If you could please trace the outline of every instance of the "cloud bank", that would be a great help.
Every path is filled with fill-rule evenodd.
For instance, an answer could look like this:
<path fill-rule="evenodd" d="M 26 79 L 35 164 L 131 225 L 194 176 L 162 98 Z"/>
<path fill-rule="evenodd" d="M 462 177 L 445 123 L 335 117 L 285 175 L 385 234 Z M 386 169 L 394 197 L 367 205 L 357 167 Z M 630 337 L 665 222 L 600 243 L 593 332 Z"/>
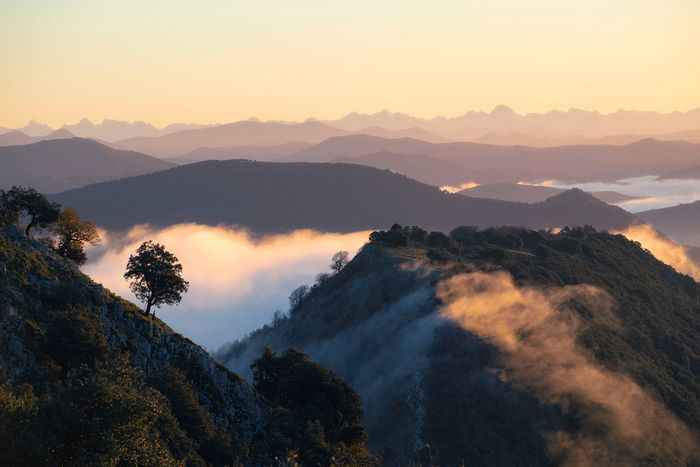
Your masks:
<path fill-rule="evenodd" d="M 597 182 L 570 184 L 554 180 L 548 180 L 539 185 L 566 189 L 579 188 L 587 192 L 606 191 L 613 191 L 627 195 L 642 198 L 614 204 L 631 212 L 638 212 L 677 205 L 683 203 L 688 203 L 700 199 L 700 183 L 696 180 L 665 179 L 660 181 L 657 176 L 645 176 L 625 179 L 612 182 Z"/>
<path fill-rule="evenodd" d="M 329 234 L 303 230 L 281 235 L 271 235 L 257 239 L 252 237 L 245 231 L 222 227 L 213 227 L 194 224 L 181 224 L 158 230 L 143 226 L 134 227 L 125 236 L 115 236 L 102 231 L 102 245 L 88 250 L 88 263 L 81 269 L 96 281 L 118 294 L 135 301 L 123 276 L 128 258 L 144 240 L 152 240 L 162 244 L 178 257 L 183 266 L 183 277 L 190 282 L 190 288 L 179 306 L 162 308 L 156 311 L 157 315 L 177 331 L 208 348 L 216 348 L 268 322 L 275 310 L 287 311 L 287 299 L 291 290 L 303 283 L 310 284 L 317 273 L 328 270 L 331 256 L 339 250 L 348 250 L 352 256 L 367 240 L 369 232 L 360 232 L 348 234 Z"/>
<path fill-rule="evenodd" d="M 687 248 L 681 245 L 677 244 L 662 236 L 659 232 L 649 225 L 638 225 L 630 227 L 625 230 L 615 232 L 623 235 L 629 239 L 639 242 L 644 248 L 648 250 L 659 260 L 671 266 L 679 272 L 690 276 L 700 283 L 700 265 L 689 256 Z"/>
<path fill-rule="evenodd" d="M 440 315 L 456 322 L 465 329 L 497 346 L 505 355 L 506 367 L 500 377 L 530 389 L 541 402 L 559 406 L 563 412 L 572 415 L 578 420 L 577 427 L 556 432 L 548 440 L 548 447 L 552 456 L 561 464 L 571 466 L 622 465 L 642 465 L 655 459 L 663 459 L 675 465 L 687 465 L 691 459 L 698 460 L 697 438 L 676 418 L 627 376 L 610 372 L 598 365 L 589 353 L 576 342 L 582 324 L 576 315 L 564 306 L 571 301 L 583 302 L 614 323 L 611 300 L 602 290 L 584 285 L 545 290 L 516 286 L 511 276 L 502 272 L 491 274 L 476 272 L 456 276 L 439 284 L 438 295 L 444 304 Z"/>

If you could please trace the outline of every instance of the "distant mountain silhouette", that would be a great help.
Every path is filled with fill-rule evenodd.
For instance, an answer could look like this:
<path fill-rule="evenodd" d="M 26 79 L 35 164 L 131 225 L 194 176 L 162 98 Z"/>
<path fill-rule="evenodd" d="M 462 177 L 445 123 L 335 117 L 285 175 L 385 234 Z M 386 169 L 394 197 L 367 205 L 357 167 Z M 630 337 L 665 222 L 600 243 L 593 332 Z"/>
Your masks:
<path fill-rule="evenodd" d="M 505 201 L 509 201 L 531 203 L 541 202 L 553 196 L 563 193 L 568 190 L 553 187 L 506 183 L 499 183 L 495 184 L 480 185 L 462 190 L 459 193 L 466 196 L 482 198 L 496 199 Z M 596 198 L 606 203 L 610 204 L 637 199 L 638 198 L 611 191 L 590 192 L 590 194 Z"/>
<path fill-rule="evenodd" d="M 243 121 L 239 122 L 198 129 L 180 131 L 157 137 L 146 137 L 132 138 L 116 142 L 115 146 L 161 157 L 177 157 L 199 148 L 212 147 L 250 146 L 256 145 L 265 146 L 281 145 L 293 141 L 308 141 L 312 143 L 317 143 L 330 137 L 348 134 L 343 130 L 337 129 L 316 121 L 310 121 L 295 124 L 275 122 Z"/>
<path fill-rule="evenodd" d="M 84 118 L 75 124 L 65 124 L 60 128 L 65 128 L 80 137 L 96 139 L 111 142 L 134 137 L 153 137 L 180 131 L 205 127 L 209 125 L 193 124 L 172 124 L 160 129 L 155 127 L 149 123 L 141 121 L 130 122 L 106 119 L 97 125 L 86 118 Z"/>
<path fill-rule="evenodd" d="M 270 146 L 241 146 L 210 148 L 206 147 L 196 149 L 180 156 L 166 159 L 179 165 L 186 163 L 198 162 L 208 160 L 248 159 L 262 161 L 274 161 L 280 158 L 307 148 L 312 146 L 312 143 L 297 141 L 293 141 L 282 144 Z"/>
<path fill-rule="evenodd" d="M 621 228 L 638 221 L 636 217 L 619 208 L 607 205 L 579 190 L 564 193 L 539 204 L 525 204 L 473 198 L 443 192 L 439 189 L 388 171 L 351 164 L 272 163 L 233 160 L 200 162 L 146 175 L 92 185 L 52 196 L 54 200 L 77 209 L 87 218 L 106 228 L 125 229 L 141 223 L 163 226 L 186 222 L 238 225 L 261 233 L 307 228 L 336 232 L 345 232 L 383 227 L 395 223 L 422 225 L 426 228 L 448 230 L 462 224 L 486 226 L 497 225 L 517 225 L 539 227 L 588 224 L 602 228 Z"/>
<path fill-rule="evenodd" d="M 368 127 L 360 129 L 354 132 L 355 134 L 375 136 L 394 139 L 397 138 L 409 138 L 436 143 L 442 143 L 449 142 L 448 139 L 432 134 L 418 127 L 394 130 L 390 130 L 380 127 L 374 126 L 376 127 Z"/>
<path fill-rule="evenodd" d="M 60 129 L 43 136 L 32 137 L 20 131 L 13 131 L 0 135 L 0 146 L 6 146 L 30 144 L 41 141 L 58 139 L 73 138 L 76 136 L 64 129 Z"/>
<path fill-rule="evenodd" d="M 683 204 L 671 207 L 652 210 L 639 213 L 638 216 L 655 227 L 659 230 L 670 236 L 677 242 L 700 247 L 700 200 L 691 203 Z"/>
<path fill-rule="evenodd" d="M 624 145 L 633 143 L 641 140 L 650 138 L 657 139 L 661 141 L 683 141 L 696 144 L 700 142 L 700 130 L 685 130 L 685 131 L 657 134 L 635 134 L 631 133 L 621 134 L 616 134 L 594 138 L 577 135 L 550 137 L 539 137 L 523 133 L 500 134 L 489 133 L 470 141 L 484 144 L 503 145 L 520 145 L 536 147 L 550 147 L 566 145 Z"/>
<path fill-rule="evenodd" d="M 678 179 L 696 179 L 700 180 L 700 165 L 682 169 L 667 173 L 659 177 L 659 180 Z"/>
<path fill-rule="evenodd" d="M 7 188 L 16 185 L 31 186 L 42 192 L 53 193 L 92 183 L 148 173 L 172 167 L 171 163 L 143 154 L 129 151 L 115 150 L 92 140 L 76 138 L 43 141 L 25 145 L 0 147 L 0 188 Z"/>
<path fill-rule="evenodd" d="M 598 138 L 617 134 L 653 135 L 699 129 L 700 125 L 700 108 L 684 112 L 663 113 L 621 110 L 608 114 L 572 108 L 567 111 L 554 110 L 544 113 L 519 114 L 506 106 L 498 105 L 490 112 L 470 111 L 455 117 L 447 117 L 441 116 L 430 119 L 419 118 L 386 110 L 373 114 L 361 114 L 353 112 L 340 119 L 325 121 L 330 125 L 350 131 L 355 131 L 367 127 L 380 127 L 391 130 L 397 130 L 418 127 L 432 134 L 455 141 L 470 141 L 491 133 L 501 135 L 522 134 L 538 138 L 566 138 L 576 135 L 585 138 Z"/>
<path fill-rule="evenodd" d="M 437 144 L 407 138 L 389 139 L 364 135 L 352 135 L 330 138 L 315 146 L 298 152 L 282 159 L 286 161 L 299 161 L 322 162 L 333 160 L 339 157 L 355 157 L 384 151 L 409 155 L 420 154 L 463 166 L 481 177 L 470 180 L 482 183 L 533 181 L 552 179 L 575 182 L 596 181 L 613 181 L 629 177 L 648 175 L 658 175 L 697 164 L 700 154 L 700 145 L 681 142 L 665 142 L 649 139 L 622 146 L 605 145 L 538 148 L 519 146 L 497 146 L 465 142 Z"/>
<path fill-rule="evenodd" d="M 382 151 L 357 157 L 339 157 L 330 162 L 353 163 L 393 171 L 430 185 L 439 186 L 462 184 L 472 176 L 471 171 L 463 166 L 422 155 L 410 155 L 398 154 L 386 151 Z"/>

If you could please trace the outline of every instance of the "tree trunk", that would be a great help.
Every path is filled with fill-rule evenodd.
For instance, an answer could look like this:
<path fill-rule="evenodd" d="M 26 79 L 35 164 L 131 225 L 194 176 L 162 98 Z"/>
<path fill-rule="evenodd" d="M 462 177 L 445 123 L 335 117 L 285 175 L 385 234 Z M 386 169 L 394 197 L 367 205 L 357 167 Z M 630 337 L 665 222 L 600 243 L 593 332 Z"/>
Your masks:
<path fill-rule="evenodd" d="M 146 311 L 145 309 L 145 314 L 147 317 L 150 313 L 152 305 L 151 301 L 150 300 L 147 302 Z"/>
<path fill-rule="evenodd" d="M 33 216 L 30 221 L 27 225 L 25 229 L 25 236 L 28 237 L 30 236 L 30 230 L 34 227 L 35 223 L 35 220 Z"/>

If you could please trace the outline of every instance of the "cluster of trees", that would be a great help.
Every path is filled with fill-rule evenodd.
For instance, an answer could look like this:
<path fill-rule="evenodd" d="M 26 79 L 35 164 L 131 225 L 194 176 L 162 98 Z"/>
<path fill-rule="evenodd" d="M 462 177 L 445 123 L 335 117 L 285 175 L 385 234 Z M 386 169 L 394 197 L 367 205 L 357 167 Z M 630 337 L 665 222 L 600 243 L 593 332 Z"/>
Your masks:
<path fill-rule="evenodd" d="M 100 239 L 95 225 L 91 222 L 81 219 L 79 214 L 72 207 L 62 208 L 60 204 L 49 201 L 44 195 L 31 188 L 27 188 L 20 186 L 15 186 L 8 190 L 0 190 L 0 227 L 11 225 L 19 226 L 24 223 L 23 229 L 26 236 L 31 237 L 33 233 L 39 232 L 44 235 L 40 239 L 62 257 L 81 265 L 87 260 L 84 250 L 84 244 L 97 245 Z"/>
<path fill-rule="evenodd" d="M 278 356 L 267 347 L 262 355 L 252 364 L 254 386 L 257 391 L 275 405 L 283 409 L 286 415 L 292 419 L 285 430 L 299 450 L 293 454 L 294 462 L 289 464 L 342 466 L 346 465 L 369 466 L 377 465 L 377 460 L 366 449 L 367 434 L 363 426 L 363 412 L 360 398 L 350 385 L 324 367 L 314 362 L 305 354 L 295 349 L 287 349 Z"/>
<path fill-rule="evenodd" d="M 9 190 L 0 190 L 0 228 L 11 225 L 22 227 L 25 235 L 30 238 L 35 234 L 39 233 L 39 239 L 61 256 L 79 265 L 83 265 L 87 259 L 84 249 L 85 244 L 95 245 L 99 244 L 100 238 L 96 227 L 92 222 L 82 219 L 77 211 L 70 207 L 63 208 L 60 204 L 48 200 L 46 196 L 33 189 L 15 185 Z M 159 244 L 147 241 L 138 248 L 135 255 L 130 256 L 124 276 L 130 283 L 130 288 L 136 297 L 145 304 L 144 314 L 148 315 L 153 309 L 165 304 L 172 305 L 180 302 L 189 285 L 181 276 L 182 266 L 176 257 Z"/>

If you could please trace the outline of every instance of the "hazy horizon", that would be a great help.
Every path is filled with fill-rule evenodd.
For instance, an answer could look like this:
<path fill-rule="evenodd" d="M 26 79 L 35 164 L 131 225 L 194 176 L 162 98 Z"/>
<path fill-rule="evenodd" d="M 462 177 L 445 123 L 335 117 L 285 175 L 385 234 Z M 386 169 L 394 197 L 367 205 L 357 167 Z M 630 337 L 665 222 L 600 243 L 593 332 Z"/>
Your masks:
<path fill-rule="evenodd" d="M 338 118 L 346 108 L 367 114 L 386 108 L 417 116 L 458 115 L 466 108 L 489 110 L 502 102 L 524 113 L 573 107 L 592 108 L 608 114 L 619 108 L 652 109 L 664 112 L 688 108 L 689 103 L 700 103 L 700 37 L 697 26 L 700 15 L 700 3 L 690 0 L 667 2 L 659 0 L 575 3 L 540 0 L 525 3 L 512 0 L 427 3 L 419 0 L 377 3 L 364 0 L 350 4 L 306 0 L 292 4 L 278 1 L 244 4 L 216 1 L 194 4 L 186 1 L 101 3 L 74 0 L 53 4 L 31 0 L 5 2 L 0 11 L 0 57 L 9 72 L 0 77 L 0 126 L 18 127 L 32 118 L 55 126 L 86 117 L 96 122 L 108 117 L 124 121 L 146 120 L 160 127 L 172 121 L 224 122 L 256 117 L 266 120 L 302 120 L 312 115 L 320 119 Z"/>

